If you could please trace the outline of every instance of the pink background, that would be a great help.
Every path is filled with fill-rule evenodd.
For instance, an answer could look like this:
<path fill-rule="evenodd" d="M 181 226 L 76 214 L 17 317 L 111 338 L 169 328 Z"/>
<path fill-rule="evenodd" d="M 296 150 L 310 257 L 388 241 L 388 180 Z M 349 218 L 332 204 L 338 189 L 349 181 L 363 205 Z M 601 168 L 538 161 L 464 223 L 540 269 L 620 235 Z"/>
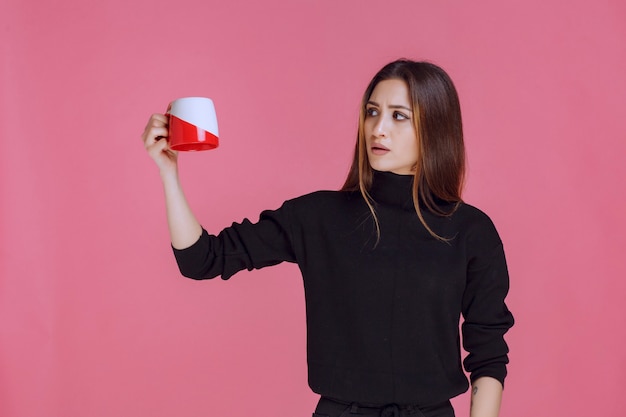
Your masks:
<path fill-rule="evenodd" d="M 306 385 L 303 289 L 297 268 L 290 264 L 238 275 L 230 281 L 196 282 L 180 278 L 170 250 L 158 172 L 144 151 L 139 137 L 150 113 L 163 111 L 171 99 L 191 95 L 211 96 L 216 103 L 222 144 L 217 151 L 181 155 L 181 175 L 190 200 L 205 228 L 214 231 L 301 194 L 320 189 L 337 189 L 342 183 L 352 154 L 359 98 L 372 75 L 385 63 L 399 57 L 431 60 L 448 69 L 461 95 L 469 160 L 466 200 L 491 214 L 505 242 L 511 275 L 509 305 L 518 322 L 507 337 L 512 351 L 502 416 L 620 416 L 626 408 L 626 321 L 625 316 L 626 180 L 626 4 L 623 0 L 517 1 L 290 1 L 110 0 L 101 2 L 3 0 L 1 18 L 0 185 L 0 417 L 311 415 L 316 399 Z M 456 398 L 458 416 L 467 415 L 468 396 Z"/>

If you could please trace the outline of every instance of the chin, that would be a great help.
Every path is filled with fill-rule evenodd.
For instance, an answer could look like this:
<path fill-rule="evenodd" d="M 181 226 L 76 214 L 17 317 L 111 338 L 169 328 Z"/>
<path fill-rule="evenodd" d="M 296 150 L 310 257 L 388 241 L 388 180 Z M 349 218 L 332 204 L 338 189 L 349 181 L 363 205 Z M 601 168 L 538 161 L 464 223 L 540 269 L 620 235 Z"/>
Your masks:
<path fill-rule="evenodd" d="M 389 171 L 394 168 L 392 167 L 390 167 L 385 164 L 377 163 L 376 162 L 372 163 L 371 160 L 369 164 L 373 170 L 385 172 Z"/>
<path fill-rule="evenodd" d="M 393 166 L 389 166 L 384 164 L 370 164 L 371 168 L 376 171 L 383 172 L 397 172 L 402 170 L 398 168 Z"/>

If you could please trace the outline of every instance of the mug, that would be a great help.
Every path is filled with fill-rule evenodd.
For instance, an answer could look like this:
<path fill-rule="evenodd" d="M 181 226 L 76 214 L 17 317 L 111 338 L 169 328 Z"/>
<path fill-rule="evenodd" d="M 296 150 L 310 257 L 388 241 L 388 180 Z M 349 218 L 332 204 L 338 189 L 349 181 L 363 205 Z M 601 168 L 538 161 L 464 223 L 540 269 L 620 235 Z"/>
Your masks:
<path fill-rule="evenodd" d="M 203 97 L 185 97 L 173 101 L 170 105 L 166 114 L 169 118 L 169 135 L 168 139 L 171 150 L 179 151 L 197 151 L 215 149 L 219 144 L 219 137 L 217 119 L 213 102 L 211 99 Z"/>

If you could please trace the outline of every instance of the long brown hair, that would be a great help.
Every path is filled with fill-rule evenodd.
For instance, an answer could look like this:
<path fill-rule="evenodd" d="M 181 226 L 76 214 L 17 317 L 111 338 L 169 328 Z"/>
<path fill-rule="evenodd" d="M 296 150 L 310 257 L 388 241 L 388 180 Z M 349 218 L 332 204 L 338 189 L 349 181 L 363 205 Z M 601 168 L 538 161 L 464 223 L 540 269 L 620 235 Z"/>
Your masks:
<path fill-rule="evenodd" d="M 431 63 L 400 59 L 386 65 L 374 76 L 364 93 L 361 104 L 356 145 L 353 160 L 346 180 L 341 191 L 360 191 L 374 217 L 378 236 L 380 236 L 378 221 L 369 192 L 373 179 L 372 169 L 368 161 L 364 131 L 364 125 L 366 106 L 375 87 L 383 80 L 396 79 L 404 81 L 408 87 L 413 113 L 418 116 L 413 118 L 419 150 L 413 182 L 413 201 L 416 212 L 420 221 L 431 235 L 441 241 L 450 240 L 436 234 L 427 224 L 420 209 L 420 202 L 433 214 L 441 216 L 449 216 L 454 213 L 462 201 L 461 197 L 465 175 L 465 153 L 460 106 L 457 92 L 450 78 L 443 69 Z M 447 210 L 436 203 L 437 199 L 453 204 L 451 209 L 446 204 Z"/>

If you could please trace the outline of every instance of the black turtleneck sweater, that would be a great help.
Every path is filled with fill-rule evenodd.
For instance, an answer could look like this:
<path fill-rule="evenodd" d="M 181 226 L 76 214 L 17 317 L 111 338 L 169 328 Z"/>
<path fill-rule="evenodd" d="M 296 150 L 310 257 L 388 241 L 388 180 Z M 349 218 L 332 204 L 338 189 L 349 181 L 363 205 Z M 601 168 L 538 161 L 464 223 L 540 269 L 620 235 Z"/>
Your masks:
<path fill-rule="evenodd" d="M 451 239 L 447 243 L 436 240 L 425 229 L 417 217 L 411 198 L 412 177 L 376 171 L 371 192 L 380 226 L 380 238 L 378 242 L 373 217 L 359 192 L 320 191 L 287 201 L 277 210 L 263 212 L 255 225 L 246 219 L 213 236 L 204 231 L 199 240 L 189 248 L 174 251 L 181 273 L 187 277 L 201 279 L 219 276 L 226 280 L 238 271 L 265 267 L 285 261 L 297 263 L 303 275 L 306 303 L 309 385 L 315 393 L 341 400 L 383 405 L 391 403 L 425 405 L 449 399 L 467 390 L 468 383 L 461 366 L 459 319 L 463 316 L 463 345 L 468 354 L 463 363 L 472 381 L 479 377 L 488 376 L 505 381 L 508 348 L 502 336 L 514 323 L 504 301 L 508 288 L 508 275 L 502 243 L 490 219 L 476 208 L 463 203 L 451 217 L 440 217 L 423 210 L 426 223 L 439 235 Z"/>

